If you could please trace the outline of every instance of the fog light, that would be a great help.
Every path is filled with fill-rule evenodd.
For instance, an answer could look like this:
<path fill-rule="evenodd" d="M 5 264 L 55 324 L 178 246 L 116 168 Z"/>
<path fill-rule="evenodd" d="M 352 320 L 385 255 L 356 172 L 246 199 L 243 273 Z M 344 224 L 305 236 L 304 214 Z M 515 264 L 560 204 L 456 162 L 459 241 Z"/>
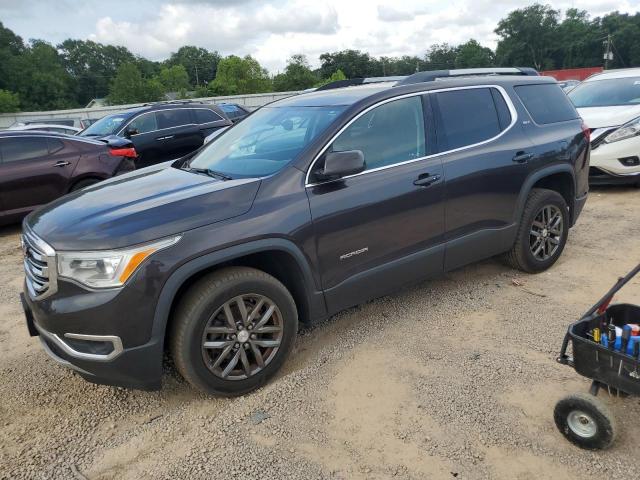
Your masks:
<path fill-rule="evenodd" d="M 625 166 L 629 167 L 636 166 L 640 165 L 640 160 L 638 156 L 631 156 L 629 157 L 619 158 L 620 163 Z"/>

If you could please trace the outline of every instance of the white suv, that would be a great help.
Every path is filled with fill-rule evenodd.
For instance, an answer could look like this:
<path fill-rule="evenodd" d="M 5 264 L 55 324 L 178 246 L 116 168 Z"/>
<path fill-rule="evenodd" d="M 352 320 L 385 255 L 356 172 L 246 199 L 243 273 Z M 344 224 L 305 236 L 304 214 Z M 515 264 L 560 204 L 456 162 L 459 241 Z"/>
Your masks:
<path fill-rule="evenodd" d="M 568 94 L 587 126 L 591 128 L 591 135 L 590 184 L 620 183 L 640 185 L 640 68 L 612 70 L 591 76 Z"/>

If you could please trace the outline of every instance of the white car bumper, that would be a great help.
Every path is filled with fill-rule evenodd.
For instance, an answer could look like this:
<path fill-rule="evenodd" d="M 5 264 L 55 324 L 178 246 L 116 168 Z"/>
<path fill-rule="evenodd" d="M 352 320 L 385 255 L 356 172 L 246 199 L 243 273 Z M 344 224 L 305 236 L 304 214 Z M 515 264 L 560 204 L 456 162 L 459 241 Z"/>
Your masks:
<path fill-rule="evenodd" d="M 605 143 L 601 137 L 592 138 L 592 148 L 590 156 L 590 163 L 592 174 L 590 180 L 595 180 L 595 177 L 603 177 L 596 183 L 631 183 L 640 182 L 640 135 L 626 139 L 611 143 Z M 609 181 L 605 181 L 605 177 L 611 177 Z"/>

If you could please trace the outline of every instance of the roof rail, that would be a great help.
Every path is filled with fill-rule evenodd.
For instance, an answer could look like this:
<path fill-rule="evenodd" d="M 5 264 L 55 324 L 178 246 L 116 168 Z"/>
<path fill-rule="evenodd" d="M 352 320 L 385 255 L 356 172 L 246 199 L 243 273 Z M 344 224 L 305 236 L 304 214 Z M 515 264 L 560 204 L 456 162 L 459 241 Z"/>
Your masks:
<path fill-rule="evenodd" d="M 346 87 L 351 86 L 376 83 L 389 82 L 396 82 L 408 78 L 405 76 L 389 76 L 385 77 L 362 77 L 350 79 L 334 81 L 317 88 L 315 91 L 327 90 Z"/>
<path fill-rule="evenodd" d="M 508 76 L 512 75 L 521 76 L 539 76 L 539 72 L 532 68 L 528 67 L 502 67 L 498 68 L 477 68 L 461 69 L 443 70 L 425 71 L 416 73 L 405 78 L 395 85 L 398 86 L 434 81 L 441 79 L 447 79 L 472 76 Z"/>
<path fill-rule="evenodd" d="M 166 105 L 175 104 L 190 104 L 192 103 L 205 104 L 205 102 L 198 100 L 194 100 L 186 99 L 184 100 L 170 100 L 144 103 L 142 106 Z M 140 106 L 136 106 L 134 107 L 129 107 L 132 108 L 140 108 Z"/>

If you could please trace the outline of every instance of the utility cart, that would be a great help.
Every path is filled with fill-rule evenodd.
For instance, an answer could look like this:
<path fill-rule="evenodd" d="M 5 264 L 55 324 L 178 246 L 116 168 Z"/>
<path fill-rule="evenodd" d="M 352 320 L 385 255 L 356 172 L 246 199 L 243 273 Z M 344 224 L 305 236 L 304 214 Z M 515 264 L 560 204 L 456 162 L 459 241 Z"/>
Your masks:
<path fill-rule="evenodd" d="M 611 304 L 614 295 L 640 271 L 640 263 L 624 277 L 620 278 L 614 286 L 580 320 L 569 327 L 564 339 L 558 362 L 573 367 L 578 374 L 593 379 L 589 393 L 580 393 L 567 396 L 557 403 L 554 410 L 554 420 L 559 430 L 569 441 L 582 448 L 595 450 L 609 447 L 614 441 L 617 429 L 615 419 L 608 408 L 597 396 L 599 391 L 606 390 L 610 395 L 621 396 L 640 396 L 640 338 L 638 331 L 640 320 L 640 306 L 629 304 Z M 570 341 L 572 346 L 572 357 L 566 353 Z"/>

